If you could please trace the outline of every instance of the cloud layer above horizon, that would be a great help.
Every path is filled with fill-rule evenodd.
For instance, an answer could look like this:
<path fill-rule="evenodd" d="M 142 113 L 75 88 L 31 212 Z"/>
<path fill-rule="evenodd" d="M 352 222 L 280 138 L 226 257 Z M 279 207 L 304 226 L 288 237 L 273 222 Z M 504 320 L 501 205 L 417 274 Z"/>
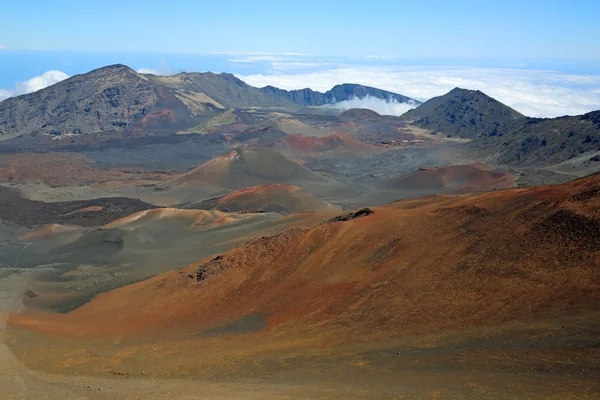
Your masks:
<path fill-rule="evenodd" d="M 481 91 L 526 115 L 534 117 L 553 117 L 565 115 L 576 115 L 600 109 L 600 76 L 568 74 L 554 71 L 516 68 L 489 68 L 432 66 L 428 67 L 393 66 L 363 66 L 359 65 L 341 66 L 313 71 L 287 72 L 286 66 L 279 67 L 274 64 L 275 70 L 270 74 L 236 75 L 250 85 L 259 87 L 270 85 L 290 90 L 309 87 L 314 90 L 325 91 L 340 83 L 356 83 L 392 91 L 422 101 L 444 94 L 456 87 Z"/>

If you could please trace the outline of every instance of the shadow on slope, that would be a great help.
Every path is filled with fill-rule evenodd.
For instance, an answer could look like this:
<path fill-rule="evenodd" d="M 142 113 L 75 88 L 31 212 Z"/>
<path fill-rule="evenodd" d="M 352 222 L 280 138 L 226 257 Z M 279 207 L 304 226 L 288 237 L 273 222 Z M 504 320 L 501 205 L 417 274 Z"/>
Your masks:
<path fill-rule="evenodd" d="M 30 269 L 34 274 L 30 284 L 35 297 L 24 299 L 25 304 L 31 307 L 57 310 L 63 312 L 71 310 L 90 300 L 96 294 L 140 280 L 177 267 L 186 265 L 200 258 L 230 249 L 257 235 L 278 232 L 288 226 L 301 225 L 326 218 L 318 215 L 308 215 L 283 221 L 278 213 L 226 213 L 218 211 L 161 208 L 139 212 L 98 228 L 81 228 L 69 226 L 54 225 L 23 235 L 18 249 L 1 249 L 3 254 L 9 256 L 20 269 Z"/>

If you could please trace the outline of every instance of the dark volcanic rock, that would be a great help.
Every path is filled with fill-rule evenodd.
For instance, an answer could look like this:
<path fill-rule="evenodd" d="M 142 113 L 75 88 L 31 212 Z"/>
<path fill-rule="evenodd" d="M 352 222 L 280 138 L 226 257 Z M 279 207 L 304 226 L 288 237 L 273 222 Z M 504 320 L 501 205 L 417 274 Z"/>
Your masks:
<path fill-rule="evenodd" d="M 337 216 L 327 221 L 328 223 L 339 222 L 348 221 L 357 218 L 366 216 L 371 214 L 375 212 L 368 208 L 363 208 L 355 212 L 351 213 L 345 215 Z"/>
<path fill-rule="evenodd" d="M 223 261 L 225 256 L 220 255 L 207 262 L 202 265 L 197 269 L 195 277 L 196 281 L 199 282 L 204 280 L 211 276 L 219 274 L 225 271 L 226 267 Z"/>
<path fill-rule="evenodd" d="M 90 200 L 59 202 L 44 202 L 30 200 L 22 197 L 14 190 L 0 186 L 0 220 L 16 225 L 32 227 L 55 223 L 85 226 L 101 226 L 137 212 L 157 207 L 137 199 L 119 197 L 115 198 L 102 198 Z M 109 236 L 106 240 L 113 240 Z"/>
<path fill-rule="evenodd" d="M 444 215 L 449 214 L 455 214 L 467 216 L 480 217 L 484 217 L 490 215 L 490 213 L 487 209 L 475 206 L 459 206 L 455 207 L 442 207 L 435 210 L 436 213 Z"/>
<path fill-rule="evenodd" d="M 570 200 L 574 202 L 581 202 L 591 200 L 599 196 L 600 196 L 600 187 L 596 187 L 589 190 L 573 195 Z"/>

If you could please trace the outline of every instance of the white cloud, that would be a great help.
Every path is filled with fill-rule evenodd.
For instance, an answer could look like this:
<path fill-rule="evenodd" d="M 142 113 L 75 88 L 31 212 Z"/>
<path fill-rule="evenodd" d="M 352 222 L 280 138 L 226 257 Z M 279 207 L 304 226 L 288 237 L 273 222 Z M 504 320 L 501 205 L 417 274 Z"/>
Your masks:
<path fill-rule="evenodd" d="M 290 90 L 309 87 L 315 90 L 325 91 L 340 83 L 356 83 L 393 91 L 423 101 L 446 93 L 455 87 L 480 90 L 502 102 L 529 116 L 542 117 L 553 117 L 563 115 L 575 115 L 600 109 L 600 76 L 568 74 L 554 71 L 510 68 L 480 68 L 439 66 L 427 67 L 351 65 L 339 65 L 308 72 L 289 73 L 282 68 L 272 75 L 237 75 L 243 80 L 251 85 L 260 87 L 271 85 Z"/>
<path fill-rule="evenodd" d="M 394 115 L 398 116 L 417 106 L 415 102 L 401 103 L 393 100 L 389 101 L 370 96 L 362 98 L 355 97 L 351 99 L 335 103 L 331 105 L 327 105 L 327 107 L 332 107 L 344 111 L 353 108 L 364 108 L 373 110 L 382 115 Z"/>
<path fill-rule="evenodd" d="M 48 87 L 70 77 L 62 71 L 52 70 L 46 72 L 39 76 L 37 76 L 23 82 L 19 82 L 16 84 L 14 89 L 0 89 L 0 101 L 10 97 L 16 96 L 33 92 Z"/>
<path fill-rule="evenodd" d="M 162 76 L 172 75 L 172 69 L 169 63 L 164 59 L 162 59 L 160 63 L 160 67 L 158 69 L 152 68 L 140 68 L 136 71 L 139 73 L 144 74 L 163 75 Z"/>
<path fill-rule="evenodd" d="M 157 69 L 147 68 L 141 68 L 137 70 L 137 73 L 144 74 L 160 75 L 159 71 Z"/>
<path fill-rule="evenodd" d="M 5 49 L 5 47 L 4 46 L 0 46 L 0 50 Z"/>
<path fill-rule="evenodd" d="M 66 79 L 70 76 L 61 71 L 53 70 L 48 71 L 41 75 L 28 80 L 17 84 L 16 89 L 17 93 L 21 94 L 30 93 L 42 89 Z"/>

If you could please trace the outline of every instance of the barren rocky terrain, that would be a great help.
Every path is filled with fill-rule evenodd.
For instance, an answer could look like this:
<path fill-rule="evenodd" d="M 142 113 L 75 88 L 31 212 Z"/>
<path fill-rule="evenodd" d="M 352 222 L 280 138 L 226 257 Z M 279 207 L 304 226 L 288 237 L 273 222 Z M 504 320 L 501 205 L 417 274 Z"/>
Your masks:
<path fill-rule="evenodd" d="M 528 118 L 479 91 L 457 89 L 423 104 L 400 117 L 380 115 L 367 109 L 334 110 L 329 101 L 369 95 L 386 102 L 410 102 L 409 97 L 364 86 L 344 83 L 326 92 L 251 87 L 230 74 L 195 73 L 166 76 L 139 73 L 121 64 L 76 76 L 44 90 L 0 102 L 0 399 L 255 399 L 515 399 L 595 399 L 600 391 L 600 274 L 600 185 L 596 113 L 551 119 Z"/>

